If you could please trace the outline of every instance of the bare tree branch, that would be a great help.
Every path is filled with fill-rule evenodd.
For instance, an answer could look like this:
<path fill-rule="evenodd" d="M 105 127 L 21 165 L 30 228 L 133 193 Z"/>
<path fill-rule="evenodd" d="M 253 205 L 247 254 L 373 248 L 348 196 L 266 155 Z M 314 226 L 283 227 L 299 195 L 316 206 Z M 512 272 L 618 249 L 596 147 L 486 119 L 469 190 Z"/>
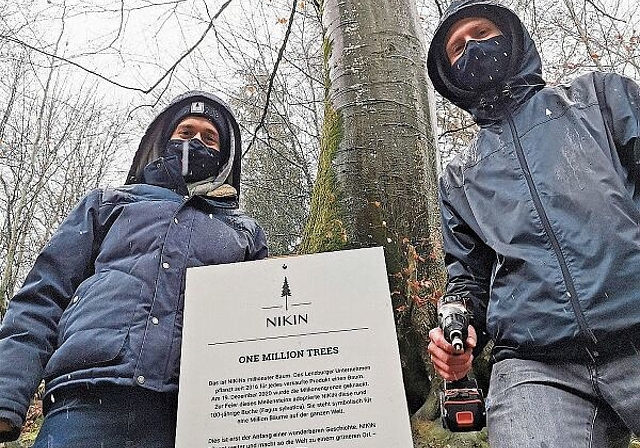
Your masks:
<path fill-rule="evenodd" d="M 463 131 L 473 127 L 476 124 L 472 122 L 462 127 L 454 129 L 450 129 L 446 131 L 441 133 L 438 135 L 438 139 L 445 137 L 450 134 L 452 134 Z"/>
<path fill-rule="evenodd" d="M 284 52 L 292 29 L 294 16 L 297 8 L 297 0 L 293 0 L 293 3 L 286 32 L 275 62 L 274 67 L 270 75 L 265 104 L 262 115 L 253 135 L 252 139 L 247 148 L 242 155 L 243 159 L 250 150 L 255 142 L 258 131 L 264 126 L 265 119 L 267 115 L 275 77 L 280 63 L 283 58 Z"/>
<path fill-rule="evenodd" d="M 187 57 L 200 45 L 214 26 L 215 21 L 229 5 L 234 0 L 227 0 L 213 17 L 205 30 L 197 41 L 171 65 L 159 79 L 148 88 L 143 88 L 131 86 L 117 82 L 98 72 L 62 56 L 49 52 L 9 35 L 0 35 L 0 40 L 14 43 L 49 57 L 62 61 L 111 84 L 124 89 L 148 94 L 158 87 L 166 78 L 170 77 L 173 72 L 180 64 Z"/>
<path fill-rule="evenodd" d="M 627 23 L 627 21 L 613 16 L 607 13 L 601 8 L 595 4 L 592 0 L 586 0 L 586 2 L 590 4 L 598 13 L 614 21 L 618 21 L 623 23 Z"/>
<path fill-rule="evenodd" d="M 123 27 L 124 21 L 124 0 L 121 0 L 120 4 L 119 19 L 119 23 L 118 30 L 116 34 L 116 35 L 111 42 L 107 47 L 109 48 L 113 46 L 121 35 Z"/>

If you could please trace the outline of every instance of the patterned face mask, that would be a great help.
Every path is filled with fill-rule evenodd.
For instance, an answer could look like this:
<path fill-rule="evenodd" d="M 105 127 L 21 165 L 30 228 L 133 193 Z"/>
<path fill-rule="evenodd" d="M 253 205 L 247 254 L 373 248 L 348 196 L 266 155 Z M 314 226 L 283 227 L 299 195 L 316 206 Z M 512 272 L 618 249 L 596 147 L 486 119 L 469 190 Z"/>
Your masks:
<path fill-rule="evenodd" d="M 210 177 L 214 177 L 218 174 L 220 167 L 220 152 L 206 147 L 200 140 L 195 138 L 188 140 L 183 140 L 173 139 L 169 141 L 165 151 L 165 156 L 175 156 L 180 161 L 182 174 L 186 183 L 196 182 Z"/>
<path fill-rule="evenodd" d="M 452 81 L 459 87 L 465 90 L 480 91 L 497 86 L 505 79 L 510 62 L 511 49 L 508 39 L 503 35 L 483 40 L 469 40 L 463 54 L 451 67 Z"/>

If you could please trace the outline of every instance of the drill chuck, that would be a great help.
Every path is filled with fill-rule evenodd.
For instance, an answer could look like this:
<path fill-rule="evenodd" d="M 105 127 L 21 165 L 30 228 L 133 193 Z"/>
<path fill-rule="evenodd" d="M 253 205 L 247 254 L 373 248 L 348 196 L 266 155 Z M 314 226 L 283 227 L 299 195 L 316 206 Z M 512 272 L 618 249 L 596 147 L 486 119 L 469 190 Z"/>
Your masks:
<path fill-rule="evenodd" d="M 450 332 L 450 338 L 451 338 L 450 342 L 454 349 L 455 353 L 460 353 L 464 351 L 464 337 L 463 332 L 457 330 L 453 330 L 455 331 Z"/>
<path fill-rule="evenodd" d="M 453 345 L 455 351 L 458 353 L 464 352 L 464 345 L 468 335 L 469 318 L 469 314 L 462 302 L 446 302 L 440 304 L 438 308 L 438 314 L 439 326 L 442 328 L 446 341 Z"/>

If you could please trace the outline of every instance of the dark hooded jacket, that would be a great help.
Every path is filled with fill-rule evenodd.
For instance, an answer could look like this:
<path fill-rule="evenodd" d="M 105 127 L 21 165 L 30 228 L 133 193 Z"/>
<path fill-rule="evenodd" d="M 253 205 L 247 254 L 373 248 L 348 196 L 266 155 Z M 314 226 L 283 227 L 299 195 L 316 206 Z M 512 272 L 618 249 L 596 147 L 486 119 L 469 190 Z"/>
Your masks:
<path fill-rule="evenodd" d="M 125 186 L 92 191 L 73 209 L 38 257 L 23 286 L 11 301 L 0 330 L 0 418 L 9 419 L 17 428 L 22 425 L 31 398 L 42 377 L 46 382 L 46 401 L 60 388 L 107 384 L 139 387 L 162 392 L 177 392 L 178 382 L 185 276 L 186 268 L 266 258 L 267 248 L 264 233 L 254 220 L 238 211 L 237 196 L 232 192 L 221 198 L 187 196 L 186 184 L 163 170 L 164 159 L 159 156 L 167 137 L 165 129 L 177 110 L 192 101 L 209 101 L 214 103 L 229 125 L 229 149 L 233 155 L 227 182 L 240 191 L 240 135 L 236 121 L 228 107 L 215 96 L 201 92 L 190 92 L 174 100 L 151 124 L 141 142 Z M 145 183 L 141 174 L 149 163 L 159 170 L 152 176 L 154 183 Z M 215 285 L 211 285 L 211 299 L 215 300 Z"/>
<path fill-rule="evenodd" d="M 591 73 L 579 77 L 569 84 L 546 88 L 541 72 L 541 60 L 532 40 L 516 15 L 493 1 L 464 1 L 451 4 L 436 33 L 428 55 L 428 71 L 437 91 L 472 115 L 481 129 L 469 147 L 449 164 L 439 180 L 445 255 L 448 277 L 447 294 L 458 294 L 473 307 L 475 327 L 495 341 L 494 360 L 512 357 L 543 360 L 587 359 L 633 349 L 640 341 L 640 216 L 639 174 L 640 152 L 640 92 L 633 80 L 613 74 Z M 478 16 L 491 18 L 513 43 L 510 69 L 503 83 L 494 90 L 480 93 L 461 90 L 448 80 L 449 63 L 444 54 L 444 43 L 449 26 L 459 18 Z"/>

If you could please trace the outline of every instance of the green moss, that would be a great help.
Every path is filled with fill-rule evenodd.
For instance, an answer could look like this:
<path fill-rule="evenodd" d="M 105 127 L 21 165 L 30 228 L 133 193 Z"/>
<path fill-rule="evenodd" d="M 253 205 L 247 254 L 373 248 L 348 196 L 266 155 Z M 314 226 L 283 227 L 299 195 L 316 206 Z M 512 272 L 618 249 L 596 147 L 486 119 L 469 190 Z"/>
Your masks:
<path fill-rule="evenodd" d="M 24 430 L 21 435 L 19 441 L 23 446 L 28 447 L 32 446 L 38 434 L 43 422 L 44 418 L 41 414 L 37 418 L 29 428 Z"/>
<path fill-rule="evenodd" d="M 303 240 L 299 249 L 299 253 L 314 253 L 341 250 L 346 247 L 348 240 L 348 235 L 344 222 L 344 214 L 340 208 L 340 194 L 333 165 L 333 160 L 343 136 L 343 124 L 340 114 L 332 106 L 328 96 L 330 85 L 328 62 L 331 52 L 331 46 L 325 38 L 323 45 L 323 51 L 325 70 L 325 107 L 320 148 L 320 153 L 317 177 L 314 186 L 310 209 L 310 215 L 303 234 Z"/>
<path fill-rule="evenodd" d="M 439 421 L 433 422 L 413 420 L 412 421 L 412 428 L 414 443 L 414 448 L 489 448 L 487 433 L 485 428 L 482 432 L 452 433 L 443 429 Z"/>
<path fill-rule="evenodd" d="M 346 229 L 343 223 L 343 216 L 339 204 L 339 195 L 335 173 L 332 167 L 333 159 L 342 137 L 342 124 L 339 114 L 326 102 L 321 144 L 321 148 L 317 178 L 314 187 L 311 204 L 310 216 L 305 228 L 303 240 L 300 247 L 300 253 L 313 253 L 340 250 L 345 247 L 348 239 Z"/>

